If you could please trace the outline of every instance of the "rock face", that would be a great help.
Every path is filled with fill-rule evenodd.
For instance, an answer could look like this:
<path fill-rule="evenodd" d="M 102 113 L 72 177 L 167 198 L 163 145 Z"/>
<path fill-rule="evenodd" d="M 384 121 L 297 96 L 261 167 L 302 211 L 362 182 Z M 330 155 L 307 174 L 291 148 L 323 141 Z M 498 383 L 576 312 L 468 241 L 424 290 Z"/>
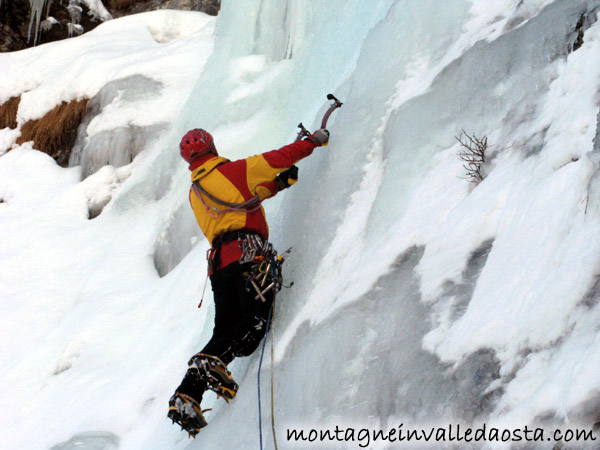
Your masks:
<path fill-rule="evenodd" d="M 34 28 L 29 34 L 31 15 L 31 8 L 29 0 L 0 0 L 0 52 L 6 52 L 19 50 L 44 43 L 63 39 L 90 31 L 102 22 L 101 18 L 91 12 L 83 0 L 56 0 L 50 3 L 49 9 L 44 8 L 39 31 L 36 36 Z M 210 15 L 217 15 L 220 8 L 221 0 L 103 0 L 104 5 L 112 17 L 120 17 L 137 13 L 160 9 L 173 9 L 205 12 Z"/>
<path fill-rule="evenodd" d="M 120 17 L 126 15 L 160 9 L 171 9 L 193 11 L 200 11 L 212 15 L 217 15 L 220 8 L 221 0 L 105 0 L 104 4 L 114 17 Z"/>
<path fill-rule="evenodd" d="M 166 3 L 166 8 L 169 9 L 188 10 L 205 12 L 207 14 L 216 16 L 219 12 L 221 0 L 168 0 Z"/>
<path fill-rule="evenodd" d="M 40 20 L 40 24 L 37 34 L 35 24 L 31 24 L 31 8 L 29 0 L 3 0 L 0 5 L 0 51 L 4 52 L 18 50 L 48 42 L 67 38 L 91 30 L 101 23 L 101 19 L 92 14 L 86 4 L 77 0 L 50 2 L 49 8 L 44 6 Z"/>
<path fill-rule="evenodd" d="M 27 47 L 26 41 L 30 7 L 27 0 L 11 0 L 9 4 L 8 0 L 4 0 L 0 5 L 0 51 L 5 52 L 19 50 Z"/>

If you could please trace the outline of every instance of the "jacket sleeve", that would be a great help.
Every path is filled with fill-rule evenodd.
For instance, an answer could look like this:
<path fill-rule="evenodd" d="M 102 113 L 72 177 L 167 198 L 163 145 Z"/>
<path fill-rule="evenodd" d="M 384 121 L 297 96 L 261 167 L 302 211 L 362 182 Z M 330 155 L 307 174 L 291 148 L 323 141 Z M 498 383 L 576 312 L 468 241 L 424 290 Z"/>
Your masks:
<path fill-rule="evenodd" d="M 273 180 L 268 182 L 262 183 L 256 187 L 256 193 L 259 197 L 261 201 L 265 200 L 274 196 L 279 192 L 279 188 L 276 181 Z"/>
<path fill-rule="evenodd" d="M 247 174 L 248 186 L 252 192 L 258 194 L 262 199 L 271 197 L 277 193 L 278 189 L 274 179 L 276 175 L 290 167 L 300 160 L 312 154 L 315 146 L 311 141 L 306 140 L 302 140 L 283 147 L 279 149 L 246 158 L 247 168 Z M 266 193 L 265 189 L 270 191 L 270 194 Z M 262 198 L 263 194 L 266 197 Z"/>

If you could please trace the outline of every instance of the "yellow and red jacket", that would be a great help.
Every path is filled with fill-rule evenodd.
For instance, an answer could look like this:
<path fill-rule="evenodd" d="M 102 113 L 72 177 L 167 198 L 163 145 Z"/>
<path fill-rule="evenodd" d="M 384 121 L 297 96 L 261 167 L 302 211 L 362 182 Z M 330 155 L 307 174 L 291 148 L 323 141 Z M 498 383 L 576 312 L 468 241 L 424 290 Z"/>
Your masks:
<path fill-rule="evenodd" d="M 281 172 L 312 153 L 316 146 L 310 141 L 304 140 L 290 144 L 279 149 L 234 161 L 211 154 L 204 156 L 190 165 L 192 183 L 198 183 L 204 191 L 222 201 L 233 204 L 243 204 L 256 196 L 262 201 L 277 194 L 278 186 L 275 177 Z M 217 237 L 228 231 L 243 230 L 257 232 L 263 239 L 268 240 L 269 231 L 264 210 L 261 206 L 252 211 L 238 210 L 217 214 L 214 210 L 226 210 L 227 207 L 202 194 L 198 195 L 192 186 L 190 190 L 189 199 L 197 221 L 203 233 L 212 245 Z M 218 270 L 239 259 L 241 251 L 236 240 L 222 245 L 220 252 L 220 265 L 212 270 Z"/>

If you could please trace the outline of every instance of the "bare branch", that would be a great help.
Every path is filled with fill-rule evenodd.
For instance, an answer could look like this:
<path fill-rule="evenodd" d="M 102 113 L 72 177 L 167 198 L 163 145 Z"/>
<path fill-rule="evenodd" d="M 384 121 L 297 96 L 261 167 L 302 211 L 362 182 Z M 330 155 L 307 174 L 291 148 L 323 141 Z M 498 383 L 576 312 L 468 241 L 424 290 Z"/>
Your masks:
<path fill-rule="evenodd" d="M 466 132 L 462 130 L 460 135 L 455 137 L 455 138 L 463 148 L 459 151 L 457 155 L 459 159 L 465 162 L 463 166 L 467 173 L 467 179 L 471 182 L 476 184 L 483 180 L 482 167 L 485 162 L 485 152 L 488 147 L 488 139 L 486 135 L 480 138 L 474 134 L 470 135 Z"/>

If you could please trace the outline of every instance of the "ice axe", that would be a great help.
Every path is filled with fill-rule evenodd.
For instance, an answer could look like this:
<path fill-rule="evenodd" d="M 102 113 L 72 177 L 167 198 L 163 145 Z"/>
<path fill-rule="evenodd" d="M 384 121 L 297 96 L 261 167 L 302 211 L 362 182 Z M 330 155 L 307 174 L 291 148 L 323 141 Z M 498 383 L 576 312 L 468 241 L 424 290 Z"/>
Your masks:
<path fill-rule="evenodd" d="M 343 103 L 338 100 L 333 94 L 328 94 L 327 97 L 328 100 L 334 100 L 334 103 L 330 105 L 329 109 L 326 112 L 322 120 L 321 124 L 321 128 L 326 128 L 328 120 L 333 111 L 343 105 Z"/>
<path fill-rule="evenodd" d="M 344 104 L 338 100 L 334 95 L 330 93 L 331 94 L 327 94 L 327 99 L 335 101 L 333 102 L 325 113 L 321 122 L 321 128 L 326 128 L 329 118 L 333 111 Z M 305 137 L 311 136 L 311 133 L 306 129 L 301 122 L 298 126 L 300 129 L 297 136 L 296 141 L 298 141 Z"/>

